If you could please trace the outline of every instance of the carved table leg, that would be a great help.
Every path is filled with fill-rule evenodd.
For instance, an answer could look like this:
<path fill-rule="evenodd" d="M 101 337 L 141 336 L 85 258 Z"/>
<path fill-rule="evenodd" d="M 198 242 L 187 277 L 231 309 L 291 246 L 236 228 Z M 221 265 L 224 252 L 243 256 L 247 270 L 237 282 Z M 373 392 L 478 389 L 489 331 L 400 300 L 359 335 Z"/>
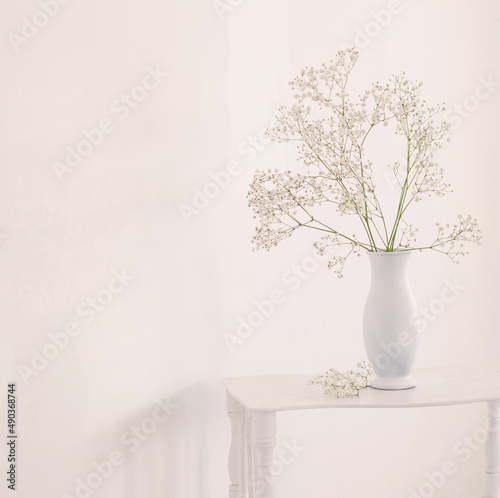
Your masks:
<path fill-rule="evenodd" d="M 487 419 L 488 437 L 485 443 L 485 455 L 486 465 L 484 483 L 484 498 L 500 498 L 500 401 L 488 402 L 488 414 Z"/>
<path fill-rule="evenodd" d="M 254 486 L 255 482 L 255 478 L 253 460 L 253 453 L 252 418 L 252 411 L 246 411 L 246 474 L 247 478 L 246 483 L 248 492 L 248 496 L 244 498 L 255 498 L 255 488 Z"/>
<path fill-rule="evenodd" d="M 276 412 L 254 412 L 252 415 L 252 432 L 256 471 L 252 478 L 254 481 L 251 485 L 254 485 L 256 480 L 260 486 L 255 486 L 255 495 L 259 498 L 274 498 L 273 482 L 271 470 L 273 464 L 274 448 L 276 444 Z"/>
<path fill-rule="evenodd" d="M 248 471 L 248 448 L 249 444 L 248 435 L 248 429 L 249 419 L 248 421 L 249 412 L 245 409 L 243 409 L 242 417 L 241 434 L 240 460 L 241 464 L 240 475 L 241 473 L 241 485 L 240 498 L 249 498 L 248 491 L 248 476 L 250 475 Z"/>
<path fill-rule="evenodd" d="M 230 479 L 231 483 L 229 487 L 229 498 L 244 498 L 244 492 L 242 480 L 242 475 L 243 467 L 242 456 L 243 448 L 242 444 L 243 422 L 243 407 L 228 393 L 226 393 L 227 412 L 231 422 L 231 431 L 232 435 L 228 461 Z"/>

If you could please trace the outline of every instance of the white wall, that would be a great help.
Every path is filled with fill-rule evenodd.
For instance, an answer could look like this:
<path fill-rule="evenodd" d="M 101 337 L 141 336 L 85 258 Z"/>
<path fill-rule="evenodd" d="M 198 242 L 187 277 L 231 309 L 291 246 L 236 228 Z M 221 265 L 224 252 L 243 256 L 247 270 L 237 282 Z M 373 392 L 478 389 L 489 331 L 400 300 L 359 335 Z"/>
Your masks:
<path fill-rule="evenodd" d="M 0 346 L 3 383 L 17 381 L 19 408 L 19 459 L 18 496 L 74 497 L 78 479 L 84 479 L 115 450 L 124 460 L 92 493 L 91 497 L 219 498 L 227 494 L 226 456 L 230 438 L 220 377 L 270 373 L 321 372 L 332 366 L 346 369 L 364 357 L 360 328 L 362 308 L 370 279 L 366 258 L 351 262 L 341 282 L 322 265 L 294 291 L 283 279 L 289 269 L 314 253 L 309 240 L 300 233 L 270 253 L 251 252 L 253 221 L 245 196 L 255 168 L 284 167 L 294 158 L 289 150 L 264 141 L 261 132 L 288 97 L 287 82 L 300 68 L 332 59 L 343 43 L 363 45 L 355 77 L 356 90 L 401 70 L 422 81 L 429 101 L 473 105 L 471 98 L 482 79 L 500 82 L 500 8 L 495 0 L 388 1 L 265 0 L 227 1 L 67 2 L 26 44 L 12 37 L 42 7 L 33 1 L 1 5 L 0 29 L 3 34 L 1 91 L 0 272 L 2 330 Z M 296 439 L 306 450 L 276 481 L 278 496 L 324 496 L 335 491 L 340 498 L 404 497 L 447 459 L 455 459 L 460 471 L 440 490 L 447 495 L 472 493 L 481 487 L 482 455 L 479 450 L 466 463 L 453 453 L 452 446 L 481 425 L 484 406 L 433 410 L 348 412 L 300 412 L 280 416 L 279 441 Z M 415 255 L 411 270 L 414 291 L 423 307 L 438 297 L 446 281 L 458 279 L 466 288 L 424 332 L 418 367 L 496 362 L 499 349 L 495 247 L 500 240 L 497 224 L 497 144 L 500 95 L 497 84 L 454 132 L 453 140 L 438 156 L 456 191 L 443 202 L 429 203 L 421 215 L 424 223 L 469 212 L 480 219 L 485 242 L 457 267 L 438 254 Z M 244 343 L 230 351 L 223 339 L 278 287 L 287 298 Z M 58 179 L 52 164 L 64 161 L 67 146 L 75 147 L 103 118 L 113 130 L 75 168 Z M 82 331 L 34 376 L 20 375 L 19 365 L 30 367 L 35 356 L 73 321 Z M 128 431 L 150 418 L 161 400 L 171 399 L 171 416 L 136 447 Z M 149 68 L 159 68 L 159 82 L 133 110 L 128 115 L 115 102 L 142 82 Z M 103 300 L 114 270 L 133 277 L 94 318 L 79 305 L 98 294 Z M 229 163 L 237 170 L 227 185 L 194 214 L 193 198 Z M 359 35 L 381 10 L 392 10 L 391 19 L 367 42 Z"/>

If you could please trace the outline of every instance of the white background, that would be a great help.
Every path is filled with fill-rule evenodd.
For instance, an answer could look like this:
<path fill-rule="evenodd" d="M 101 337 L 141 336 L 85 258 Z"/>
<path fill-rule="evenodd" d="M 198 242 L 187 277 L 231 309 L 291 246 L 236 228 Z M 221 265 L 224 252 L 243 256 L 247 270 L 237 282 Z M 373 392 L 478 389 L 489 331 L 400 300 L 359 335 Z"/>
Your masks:
<path fill-rule="evenodd" d="M 438 299 L 448 280 L 466 288 L 438 314 L 423 334 L 417 367 L 497 362 L 499 345 L 497 245 L 500 241 L 497 219 L 498 151 L 500 92 L 497 84 L 483 101 L 473 97 L 484 79 L 500 83 L 500 6 L 495 0 L 403 0 L 399 2 L 330 0 L 243 0 L 224 10 L 225 1 L 69 1 L 26 43 L 18 43 L 23 25 L 42 9 L 36 1 L 2 2 L 0 19 L 2 74 L 0 81 L 0 280 L 2 385 L 15 380 L 18 393 L 18 497 L 74 497 L 78 479 L 84 480 L 114 450 L 122 452 L 124 462 L 90 495 L 97 498 L 220 498 L 227 496 L 229 427 L 220 379 L 225 376 L 322 372 L 333 366 L 347 369 L 364 358 L 360 318 L 370 279 L 366 257 L 348 263 L 344 280 L 338 280 L 322 263 L 295 287 L 286 279 L 293 265 L 311 264 L 311 240 L 299 233 L 271 253 L 252 253 L 250 243 L 254 222 L 245 197 L 255 168 L 290 167 L 294 151 L 261 139 L 277 107 L 289 100 L 287 83 L 301 68 L 329 61 L 344 44 L 357 44 L 362 54 L 352 79 L 354 93 L 401 70 L 424 83 L 424 93 L 430 102 L 447 102 L 456 124 L 453 140 L 437 156 L 455 190 L 445 201 L 425 203 L 417 217 L 422 226 L 453 219 L 458 212 L 479 217 L 485 240 L 458 266 L 438 254 L 415 254 L 410 269 L 414 291 L 422 307 Z M 407 498 L 410 488 L 416 489 L 448 459 L 459 469 L 438 492 L 445 495 L 475 493 L 481 488 L 483 457 L 480 449 L 465 463 L 452 448 L 482 425 L 484 406 L 427 410 L 346 412 L 299 412 L 280 416 L 278 440 L 297 441 L 305 450 L 275 481 L 278 496 L 336 496 L 340 498 Z M 58 179 L 52 167 L 106 117 L 115 127 L 81 163 Z M 286 300 L 231 352 L 224 340 L 276 289 L 283 290 Z M 123 434 L 152 415 L 158 399 L 169 400 L 178 407 L 133 453 L 122 441 Z M 30 367 L 35 356 L 72 320 L 83 330 L 41 370 L 23 380 L 18 367 Z M 90 322 L 76 312 L 79 305 L 106 289 L 114 271 L 124 271 L 134 279 Z M 115 101 L 141 83 L 150 67 L 169 73 L 127 116 L 116 112 Z M 184 214 L 195 198 L 231 160 L 241 169 L 198 213 Z M 468 116 L 458 119 L 453 105 L 465 105 Z M 0 469 L 6 468 L 6 451 L 2 450 Z M 390 18 L 376 14 L 391 7 Z M 2 496 L 11 496 L 2 481 Z"/>

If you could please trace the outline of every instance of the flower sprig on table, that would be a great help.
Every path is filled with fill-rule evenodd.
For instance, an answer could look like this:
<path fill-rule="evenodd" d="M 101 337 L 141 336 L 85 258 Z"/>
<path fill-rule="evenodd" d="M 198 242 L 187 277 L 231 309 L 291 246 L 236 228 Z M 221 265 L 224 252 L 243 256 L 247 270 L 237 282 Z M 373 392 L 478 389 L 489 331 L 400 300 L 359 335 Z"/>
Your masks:
<path fill-rule="evenodd" d="M 291 235 L 299 228 L 308 228 L 319 232 L 322 236 L 314 245 L 321 255 L 330 247 L 347 247 L 344 255 L 332 257 L 328 264 L 341 278 L 346 258 L 352 254 L 359 254 L 362 249 L 369 251 L 433 250 L 446 254 L 454 261 L 466 254 L 465 243 L 480 243 L 481 237 L 477 221 L 470 216 L 459 216 L 455 224 L 437 224 L 435 239 L 423 245 L 416 243 L 417 228 L 406 219 L 409 207 L 429 196 L 441 196 L 450 191 L 450 185 L 444 182 L 443 170 L 433 159 L 434 154 L 449 137 L 449 124 L 445 121 L 435 122 L 435 117 L 445 109 L 442 105 L 430 106 L 421 97 L 422 83 L 409 80 L 404 73 L 394 76 L 385 84 L 375 83 L 355 102 L 351 101 L 346 90 L 350 75 L 360 55 L 354 48 L 338 52 L 336 60 L 317 68 L 305 68 L 290 84 L 295 102 L 290 108 L 281 107 L 277 126 L 267 131 L 271 139 L 280 142 L 295 142 L 305 171 L 294 175 L 291 171 L 268 170 L 256 172 L 248 194 L 249 204 L 259 222 L 253 241 L 255 249 L 269 249 Z M 390 216 L 383 210 L 375 187 L 372 162 L 365 157 L 366 146 L 376 127 L 394 125 L 395 133 L 403 138 L 405 146 L 404 160 L 389 165 L 401 190 Z M 338 231 L 324 215 L 329 215 L 331 206 L 341 215 L 355 216 L 361 235 Z"/>
<path fill-rule="evenodd" d="M 325 395 L 332 395 L 338 398 L 349 398 L 359 396 L 360 391 L 368 387 L 368 377 L 373 374 L 372 365 L 364 361 L 357 364 L 358 370 L 349 370 L 343 373 L 333 368 L 329 370 L 324 374 L 315 377 L 309 381 L 309 385 L 313 385 L 317 384 L 322 386 Z"/>

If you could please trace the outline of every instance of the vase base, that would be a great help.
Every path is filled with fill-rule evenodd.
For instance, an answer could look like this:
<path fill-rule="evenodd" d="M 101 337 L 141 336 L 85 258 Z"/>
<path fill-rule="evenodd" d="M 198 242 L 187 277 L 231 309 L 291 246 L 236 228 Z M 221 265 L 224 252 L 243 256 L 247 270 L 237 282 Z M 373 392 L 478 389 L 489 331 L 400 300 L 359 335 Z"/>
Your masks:
<path fill-rule="evenodd" d="M 369 386 L 375 389 L 384 390 L 399 390 L 410 389 L 416 387 L 417 383 L 415 379 L 410 376 L 400 378 L 391 378 L 375 377 L 369 380 Z"/>

